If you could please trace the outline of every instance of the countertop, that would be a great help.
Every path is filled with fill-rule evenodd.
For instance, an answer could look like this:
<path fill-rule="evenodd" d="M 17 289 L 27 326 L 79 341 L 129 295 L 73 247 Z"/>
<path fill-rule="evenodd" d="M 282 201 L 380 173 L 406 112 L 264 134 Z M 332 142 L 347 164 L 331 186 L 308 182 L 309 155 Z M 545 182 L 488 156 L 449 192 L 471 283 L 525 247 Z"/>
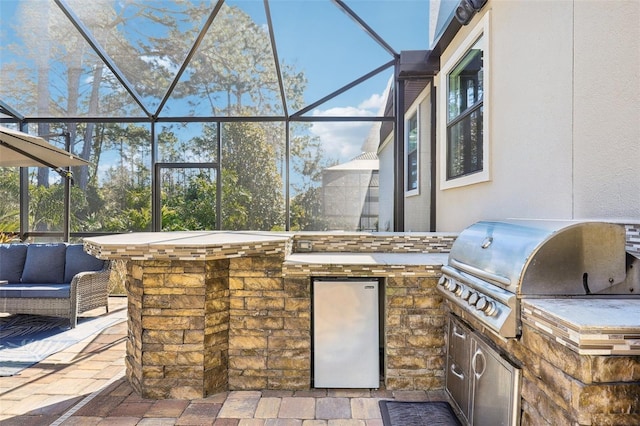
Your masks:
<path fill-rule="evenodd" d="M 84 238 L 84 249 L 91 254 L 101 259 L 128 259 L 137 260 L 160 259 L 198 260 L 224 258 L 263 253 L 267 254 L 285 252 L 286 248 L 292 237 L 290 233 L 282 233 L 251 231 L 186 231 L 182 232 L 143 232 Z"/>
<path fill-rule="evenodd" d="M 414 266 L 419 265 L 440 266 L 446 262 L 448 254 L 436 251 L 444 249 L 435 241 L 424 242 L 425 238 L 434 236 L 443 238 L 449 243 L 452 238 L 449 234 L 408 234 L 399 238 L 394 234 L 348 234 L 341 232 L 327 232 L 320 234 L 324 240 L 313 242 L 317 251 L 292 253 L 295 232 L 225 231 L 181 231 L 176 232 L 141 232 L 84 238 L 85 251 L 101 259 L 130 259 L 134 260 L 165 259 L 196 260 L 266 254 L 282 253 L 286 255 L 285 264 L 290 266 L 303 265 L 401 265 Z M 358 236 L 363 235 L 369 238 L 371 252 L 364 250 L 360 251 L 359 240 L 352 235 Z M 303 234 L 305 240 L 311 240 L 315 234 Z M 432 249 L 437 252 L 425 252 Z"/>
<path fill-rule="evenodd" d="M 550 336 L 560 343 L 581 354 L 590 355 L 640 355 L 640 298 L 611 298 L 591 297 L 547 299 L 522 299 L 522 321 Z"/>
<path fill-rule="evenodd" d="M 294 265 L 298 264 L 305 265 L 433 265 L 440 266 L 447 263 L 448 253 L 296 253 L 288 256 L 285 260 L 285 265 Z"/>

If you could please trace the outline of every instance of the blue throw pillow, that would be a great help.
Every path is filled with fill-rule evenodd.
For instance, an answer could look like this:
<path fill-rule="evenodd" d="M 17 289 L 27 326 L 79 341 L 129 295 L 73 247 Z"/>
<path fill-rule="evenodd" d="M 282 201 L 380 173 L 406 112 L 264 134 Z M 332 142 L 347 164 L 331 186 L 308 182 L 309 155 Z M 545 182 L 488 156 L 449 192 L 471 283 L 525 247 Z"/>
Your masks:
<path fill-rule="evenodd" d="M 74 276 L 78 273 L 86 271 L 98 271 L 102 269 L 104 265 L 104 261 L 97 258 L 85 252 L 81 243 L 67 246 L 66 256 L 64 282 L 67 283 L 71 282 Z"/>
<path fill-rule="evenodd" d="M 22 283 L 47 283 L 52 284 L 59 283 L 63 283 L 65 263 L 66 244 L 62 243 L 56 244 L 29 244 L 22 278 Z"/>
<path fill-rule="evenodd" d="M 27 252 L 27 245 L 23 244 L 0 244 L 0 280 L 5 280 L 11 283 L 20 283 Z"/>

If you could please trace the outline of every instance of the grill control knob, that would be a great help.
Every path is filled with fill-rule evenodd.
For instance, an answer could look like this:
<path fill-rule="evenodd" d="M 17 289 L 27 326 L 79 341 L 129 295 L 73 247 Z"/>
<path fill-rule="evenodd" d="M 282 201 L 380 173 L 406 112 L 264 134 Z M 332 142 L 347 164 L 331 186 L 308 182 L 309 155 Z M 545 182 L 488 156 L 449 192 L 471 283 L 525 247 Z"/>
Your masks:
<path fill-rule="evenodd" d="M 495 303 L 493 301 L 489 301 L 487 304 L 487 305 L 483 311 L 487 316 L 492 316 L 496 314 L 497 310 Z"/>
<path fill-rule="evenodd" d="M 443 286 L 445 286 L 448 281 L 448 278 L 444 276 L 443 276 L 439 279 L 438 284 L 438 285 Z"/>
<path fill-rule="evenodd" d="M 447 280 L 447 281 L 444 286 L 445 286 L 445 288 L 451 292 L 455 292 L 455 291 L 458 286 L 456 282 L 452 280 Z"/>
<path fill-rule="evenodd" d="M 479 297 L 477 293 L 472 292 L 468 299 L 468 304 L 472 306 L 474 306 L 477 302 Z"/>
<path fill-rule="evenodd" d="M 476 309 L 482 311 L 485 315 L 490 316 L 494 315 L 496 312 L 496 307 L 494 302 L 486 299 L 485 297 L 481 297 L 478 301 L 476 305 Z"/>
<path fill-rule="evenodd" d="M 470 290 L 467 288 L 466 288 L 462 290 L 461 295 L 460 295 L 463 300 L 468 300 L 471 294 Z"/>
<path fill-rule="evenodd" d="M 484 311 L 487 305 L 487 301 L 485 297 L 480 297 L 475 305 L 475 306 L 477 310 Z"/>
<path fill-rule="evenodd" d="M 461 296 L 462 292 L 462 286 L 456 284 L 454 290 L 451 291 L 457 296 Z"/>

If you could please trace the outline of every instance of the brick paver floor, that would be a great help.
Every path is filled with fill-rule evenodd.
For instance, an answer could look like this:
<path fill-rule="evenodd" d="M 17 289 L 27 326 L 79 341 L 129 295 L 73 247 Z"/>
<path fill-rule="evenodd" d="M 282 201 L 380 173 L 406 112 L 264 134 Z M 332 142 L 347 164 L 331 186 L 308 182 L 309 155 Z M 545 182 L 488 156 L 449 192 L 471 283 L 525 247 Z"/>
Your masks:
<path fill-rule="evenodd" d="M 158 426 L 169 425 L 262 426 L 383 426 L 378 403 L 379 399 L 416 400 L 440 400 L 444 398 L 443 392 L 369 390 L 355 389 L 314 389 L 303 391 L 236 391 L 226 392 L 195 400 L 154 400 L 142 398 L 134 392 L 125 377 L 124 357 L 126 349 L 127 324 L 124 320 L 101 333 L 50 357 L 12 377 L 0 377 L 0 426 L 97 425 L 103 426 L 134 425 Z M 119 315 L 126 319 L 126 297 L 110 297 L 110 315 Z M 103 310 L 96 310 L 95 315 L 105 315 Z"/>

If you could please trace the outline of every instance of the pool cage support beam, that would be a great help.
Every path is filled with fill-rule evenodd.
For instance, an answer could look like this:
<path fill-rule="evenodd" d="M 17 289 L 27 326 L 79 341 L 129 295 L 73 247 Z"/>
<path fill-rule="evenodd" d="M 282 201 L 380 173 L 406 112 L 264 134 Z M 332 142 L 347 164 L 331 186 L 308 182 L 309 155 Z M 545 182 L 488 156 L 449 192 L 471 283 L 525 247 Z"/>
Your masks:
<path fill-rule="evenodd" d="M 275 63 L 284 112 L 282 116 L 256 117 L 159 117 L 160 113 L 198 47 L 223 4 L 224 0 L 216 0 L 215 5 L 197 39 L 154 114 L 146 108 L 140 95 L 113 60 L 69 6 L 66 0 L 53 0 L 56 4 L 142 110 L 144 115 L 140 117 L 31 117 L 24 121 L 12 110 L 10 115 L 17 119 L 25 127 L 27 122 L 35 123 L 55 121 L 60 123 L 91 122 L 150 123 L 151 131 L 151 165 L 158 163 L 158 142 L 157 123 L 166 122 L 215 122 L 217 126 L 217 183 L 216 228 L 222 229 L 221 216 L 221 170 L 222 166 L 221 149 L 221 122 L 283 122 L 285 126 L 285 163 L 283 168 L 286 218 L 285 223 L 286 230 L 290 230 L 290 136 L 292 122 L 300 122 L 393 121 L 396 129 L 394 139 L 394 216 L 394 231 L 404 231 L 404 175 L 405 171 L 404 158 L 404 90 L 395 90 L 393 116 L 373 117 L 316 117 L 304 115 L 317 106 L 341 94 L 373 76 L 393 66 L 396 85 L 404 87 L 402 74 L 407 65 L 404 60 L 407 52 L 398 53 L 355 12 L 342 0 L 332 0 L 335 6 L 340 9 L 389 54 L 393 59 L 303 109 L 293 112 L 288 111 L 282 74 L 279 63 L 269 5 L 269 0 L 263 0 Z M 161 230 L 161 197 L 155 181 L 158 177 L 152 172 L 151 228 L 155 231 Z M 28 174 L 21 169 L 21 199 L 28 206 Z M 24 236 L 28 227 L 28 209 L 23 209 L 21 200 L 20 231 Z M 7 111 L 7 105 L 0 103 L 0 111 Z M 79 236 L 87 233 L 79 232 Z"/>
<path fill-rule="evenodd" d="M 42 159 L 31 156 L 29 153 L 20 150 L 16 150 L 20 153 L 40 163 L 42 167 L 49 167 L 59 174 L 64 181 L 63 198 L 63 242 L 70 242 L 71 193 L 71 186 L 73 183 L 73 176 L 68 166 L 63 168 L 54 165 Z M 28 167 L 19 167 L 20 192 L 19 211 L 19 237 L 22 242 L 29 236 L 29 181 Z M 38 135 L 44 138 L 64 136 L 65 140 L 65 151 L 71 152 L 71 137 L 70 132 L 66 131 L 58 134 Z M 28 126 L 26 122 L 21 122 L 18 127 L 23 133 L 28 133 Z"/>
<path fill-rule="evenodd" d="M 394 140 L 394 210 L 393 220 L 395 232 L 405 232 L 405 211 L 404 207 L 406 178 L 406 167 L 405 114 L 406 110 L 405 99 L 405 82 L 411 80 L 425 80 L 431 84 L 431 98 L 432 106 L 430 111 L 431 119 L 431 131 L 429 140 L 431 160 L 429 174 L 431 182 L 430 187 L 429 215 L 430 229 L 434 231 L 436 218 L 435 211 L 435 171 L 436 113 L 435 106 L 436 92 L 433 86 L 434 79 L 440 69 L 440 56 L 431 50 L 413 50 L 409 51 L 402 51 L 395 64 L 394 114 L 395 119 Z"/>

